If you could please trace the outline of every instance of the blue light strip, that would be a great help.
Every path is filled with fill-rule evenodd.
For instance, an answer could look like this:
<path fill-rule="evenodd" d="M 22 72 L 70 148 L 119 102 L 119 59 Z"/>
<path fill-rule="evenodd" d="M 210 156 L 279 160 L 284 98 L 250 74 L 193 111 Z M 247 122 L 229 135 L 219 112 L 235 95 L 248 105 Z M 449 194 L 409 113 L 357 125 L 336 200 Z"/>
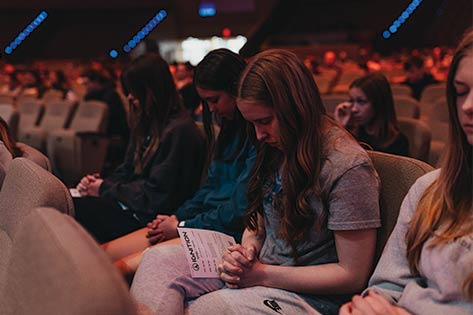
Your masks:
<path fill-rule="evenodd" d="M 408 19 L 421 3 L 424 0 L 413 0 L 409 5 L 399 16 L 388 28 L 388 29 L 383 32 L 382 35 L 384 39 L 388 39 L 394 34 L 395 34 L 402 24 Z"/>
<path fill-rule="evenodd" d="M 4 51 L 7 55 L 12 54 L 15 49 L 43 22 L 48 17 L 48 13 L 46 11 L 42 11 L 28 26 L 24 28 L 10 44 L 6 47 L 5 47 Z"/>
<path fill-rule="evenodd" d="M 163 9 L 150 19 L 150 21 L 143 27 L 124 45 L 123 44 L 122 50 L 126 53 L 128 53 L 140 43 L 155 27 L 167 17 L 167 11 Z M 114 58 L 118 58 L 118 50 L 112 49 L 109 53 L 110 57 Z"/>

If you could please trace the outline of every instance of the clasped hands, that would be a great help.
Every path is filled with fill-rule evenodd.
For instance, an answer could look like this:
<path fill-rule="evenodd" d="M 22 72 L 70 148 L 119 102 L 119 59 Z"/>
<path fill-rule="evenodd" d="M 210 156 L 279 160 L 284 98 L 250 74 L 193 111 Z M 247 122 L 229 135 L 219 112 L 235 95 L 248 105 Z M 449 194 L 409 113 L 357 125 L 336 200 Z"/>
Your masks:
<path fill-rule="evenodd" d="M 79 192 L 81 196 L 88 196 L 99 197 L 99 193 L 100 187 L 103 182 L 103 180 L 98 173 L 94 173 L 96 174 L 89 174 L 83 177 L 78 184 L 76 188 Z"/>
<path fill-rule="evenodd" d="M 177 227 L 179 222 L 175 215 L 158 215 L 155 219 L 147 224 L 148 231 L 146 236 L 148 240 L 151 245 L 167 240 L 178 237 Z"/>
<path fill-rule="evenodd" d="M 227 248 L 227 250 L 223 255 L 221 264 L 219 264 L 218 269 L 220 275 L 220 279 L 225 282 L 226 286 L 230 288 L 238 288 L 249 287 L 257 285 L 263 285 L 265 265 L 259 262 L 256 256 L 257 252 L 255 247 L 250 245 L 251 246 L 246 247 L 240 244 L 236 244 Z"/>

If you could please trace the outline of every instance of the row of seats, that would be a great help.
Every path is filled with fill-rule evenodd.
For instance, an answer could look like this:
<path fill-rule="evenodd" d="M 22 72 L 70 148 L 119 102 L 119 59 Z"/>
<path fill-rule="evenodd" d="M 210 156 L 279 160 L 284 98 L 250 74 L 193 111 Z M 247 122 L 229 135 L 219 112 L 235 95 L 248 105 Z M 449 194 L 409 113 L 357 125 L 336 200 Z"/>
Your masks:
<path fill-rule="evenodd" d="M 60 180 L 33 162 L 23 158 L 15 158 L 8 169 L 0 195 L 0 293 L 0 308 L 2 315 L 24 315 L 29 314 L 46 315 L 60 315 L 64 314 L 77 315 L 94 315 L 105 314 L 128 315 L 137 313 L 125 282 L 101 248 L 83 228 L 72 218 L 74 211 L 72 200 L 68 190 Z"/>
<path fill-rule="evenodd" d="M 84 174 L 89 173 L 100 172 L 104 163 L 108 146 L 110 139 L 104 135 L 108 119 L 108 108 L 105 103 L 97 101 L 83 101 L 78 104 L 74 104 L 61 100 L 47 102 L 43 105 L 40 100 L 28 100 L 17 104 L 16 108 L 10 104 L 0 104 L 0 116 L 7 121 L 11 130 L 16 131 L 16 138 L 20 141 L 29 145 L 45 153 L 50 159 L 54 173 L 61 177 L 68 184 L 76 181 Z"/>
<path fill-rule="evenodd" d="M 74 211 L 72 201 L 67 188 L 54 176 L 34 163 L 24 158 L 15 158 L 8 169 L 3 188 L 0 192 L 0 248 L 2 252 L 0 256 L 0 308 L 5 315 L 24 315 L 29 314 L 46 315 L 113 314 L 120 315 L 136 314 L 136 308 L 124 281 L 103 251 L 85 230 L 72 218 Z M 377 260 L 396 222 L 401 203 L 408 190 L 417 178 L 432 170 L 432 167 L 418 160 L 370 151 L 369 154 L 381 179 L 380 203 L 382 226 L 378 231 L 376 255 Z"/>

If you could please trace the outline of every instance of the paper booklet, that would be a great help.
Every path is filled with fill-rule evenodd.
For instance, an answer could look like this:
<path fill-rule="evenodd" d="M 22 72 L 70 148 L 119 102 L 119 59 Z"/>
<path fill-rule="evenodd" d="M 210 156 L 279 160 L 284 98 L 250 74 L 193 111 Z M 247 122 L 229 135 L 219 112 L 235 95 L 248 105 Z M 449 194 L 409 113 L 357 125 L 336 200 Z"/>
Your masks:
<path fill-rule="evenodd" d="M 219 276 L 217 266 L 221 263 L 223 254 L 229 246 L 233 245 L 236 243 L 233 237 L 220 232 L 208 230 L 187 228 L 178 228 L 178 232 L 180 236 L 181 242 L 188 262 L 192 278 L 218 278 Z"/>
<path fill-rule="evenodd" d="M 74 188 L 69 188 L 70 193 L 72 197 L 79 198 L 81 197 L 81 195 L 78 189 Z"/>

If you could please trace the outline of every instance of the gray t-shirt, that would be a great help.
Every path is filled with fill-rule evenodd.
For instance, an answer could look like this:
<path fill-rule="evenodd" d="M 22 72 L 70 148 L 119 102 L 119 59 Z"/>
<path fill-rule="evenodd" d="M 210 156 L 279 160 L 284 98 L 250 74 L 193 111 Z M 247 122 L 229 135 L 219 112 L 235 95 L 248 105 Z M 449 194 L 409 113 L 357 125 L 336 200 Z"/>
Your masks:
<path fill-rule="evenodd" d="M 471 274 L 473 267 L 473 230 L 469 235 L 453 240 L 442 246 L 437 246 L 429 249 L 432 239 L 427 240 L 422 249 L 419 264 L 420 277 L 411 274 L 407 261 L 405 237 L 412 217 L 416 210 L 419 201 L 424 192 L 438 177 L 440 170 L 436 170 L 419 178 L 409 191 L 402 203 L 397 223 L 387 243 L 376 269 L 369 282 L 370 288 L 382 294 L 388 299 L 416 315 L 473 315 L 473 303 L 465 299 L 462 287 L 466 277 Z"/>
<path fill-rule="evenodd" d="M 311 207 L 317 217 L 323 209 L 328 212 L 327 223 L 318 230 L 314 224 L 307 241 L 298 244 L 297 248 L 299 256 L 297 265 L 314 265 L 338 262 L 333 232 L 337 230 L 355 230 L 376 228 L 380 227 L 379 196 L 379 179 L 369 156 L 347 132 L 339 127 L 333 126 L 324 137 L 323 150 L 323 160 L 319 180 L 323 193 L 327 196 L 326 209 L 319 197 L 313 196 L 311 202 Z M 259 257 L 261 263 L 276 265 L 295 265 L 291 246 L 279 236 L 280 224 L 280 215 L 277 206 L 283 193 L 280 174 L 276 174 L 265 183 L 263 204 L 266 236 Z"/>

